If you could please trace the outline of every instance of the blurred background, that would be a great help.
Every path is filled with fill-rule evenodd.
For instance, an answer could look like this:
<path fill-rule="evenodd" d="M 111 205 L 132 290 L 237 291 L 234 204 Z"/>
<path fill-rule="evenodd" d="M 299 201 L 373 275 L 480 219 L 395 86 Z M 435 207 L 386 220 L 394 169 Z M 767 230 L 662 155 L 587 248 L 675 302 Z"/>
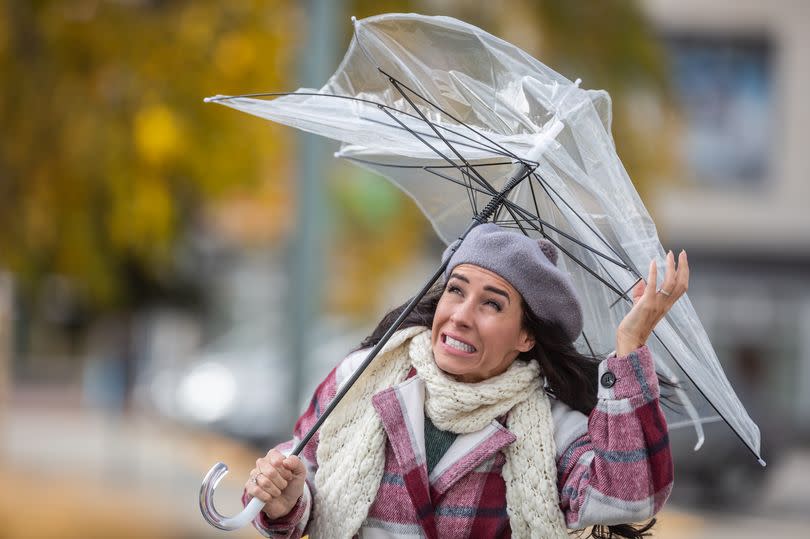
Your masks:
<path fill-rule="evenodd" d="M 0 324 L 0 538 L 224 537 L 202 521 L 197 505 L 198 485 L 211 464 L 222 459 L 232 470 L 217 491 L 217 506 L 228 515 L 240 509 L 239 494 L 255 459 L 286 436 L 314 386 L 345 353 L 356 346 L 385 311 L 410 297 L 431 273 L 443 247 L 418 209 L 389 182 L 331 158 L 335 146 L 201 100 L 208 95 L 319 88 L 334 71 L 351 37 L 350 18 L 403 10 L 456 16 L 514 43 L 585 88 L 605 88 L 614 100 L 613 134 L 620 155 L 653 217 L 666 248 L 688 250 L 693 275 L 689 293 L 740 398 L 763 432 L 764 470 L 724 424 L 710 425 L 706 446 L 694 454 L 692 432 L 675 431 L 676 485 L 671 503 L 660 516 L 656 537 L 803 537 L 810 522 L 810 154 L 805 148 L 810 122 L 810 4 L 804 0 L 602 0 L 522 0 L 322 1 L 6 0 L 0 3 Z M 250 528 L 230 536 L 257 536 Z"/>

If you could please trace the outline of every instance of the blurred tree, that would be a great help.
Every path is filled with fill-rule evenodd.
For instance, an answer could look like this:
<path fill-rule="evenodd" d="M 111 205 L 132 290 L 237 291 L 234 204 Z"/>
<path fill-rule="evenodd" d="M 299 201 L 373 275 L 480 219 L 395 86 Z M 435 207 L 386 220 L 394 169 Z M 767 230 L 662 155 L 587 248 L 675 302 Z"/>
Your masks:
<path fill-rule="evenodd" d="M 63 275 L 76 285 L 86 303 L 101 308 L 132 306 L 177 286 L 171 271 L 175 241 L 197 222 L 204 203 L 251 190 L 267 211 L 287 205 L 289 179 L 279 174 L 288 152 L 288 138 L 267 124 L 202 103 L 202 97 L 219 92 L 242 92 L 248 88 L 287 88 L 290 57 L 297 39 L 294 27 L 284 22 L 294 15 L 294 3 L 279 1 L 151 1 L 105 2 L 89 0 L 71 2 L 19 0 L 0 4 L 0 69 L 4 83 L 0 106 L 6 135 L 0 144 L 0 265 L 10 268 L 30 291 L 49 274 Z"/>

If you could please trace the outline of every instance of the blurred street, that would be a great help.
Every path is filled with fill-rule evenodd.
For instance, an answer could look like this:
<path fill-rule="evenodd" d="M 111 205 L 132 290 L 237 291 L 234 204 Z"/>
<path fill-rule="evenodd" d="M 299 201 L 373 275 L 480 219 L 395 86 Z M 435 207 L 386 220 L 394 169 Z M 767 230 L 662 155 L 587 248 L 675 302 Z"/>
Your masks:
<path fill-rule="evenodd" d="M 81 408 L 72 403 L 69 394 L 52 394 L 47 398 L 17 390 L 12 405 L 0 413 L 0 539 L 27 539 L 51 537 L 85 539 L 96 538 L 187 538 L 222 537 L 222 533 L 209 526 L 203 519 L 198 508 L 198 488 L 209 467 L 220 459 L 229 465 L 230 471 L 218 488 L 216 502 L 221 513 L 230 515 L 240 511 L 242 486 L 257 456 L 245 446 L 216 435 L 191 430 L 151 418 L 138 416 L 114 416 Z M 231 533 L 229 537 L 256 537 L 255 530 L 250 527 Z"/>
<path fill-rule="evenodd" d="M 20 392 L 11 408 L 6 410 L 0 423 L 0 514 L 2 539 L 75 538 L 197 538 L 226 536 L 203 521 L 197 505 L 198 486 L 210 466 L 220 459 L 232 469 L 218 488 L 216 502 L 221 513 L 228 515 L 238 512 L 242 484 L 259 452 L 228 439 L 139 416 L 115 417 L 78 408 L 51 399 L 51 405 L 30 406 L 33 395 Z M 810 521 L 810 450 L 793 451 L 767 471 L 771 475 L 756 507 L 746 514 L 705 512 L 671 504 L 660 514 L 654 537 L 661 539 L 716 539 L 720 538 L 753 539 L 776 537 L 805 538 Z M 234 538 L 259 536 L 250 527 L 226 535 Z"/>
<path fill-rule="evenodd" d="M 804 449 L 788 453 L 780 462 L 767 469 L 769 476 L 765 488 L 756 497 L 756 505 L 747 511 L 705 512 L 671 504 L 659 515 L 659 526 L 654 536 L 660 539 L 686 538 L 691 539 L 766 539 L 775 537 L 792 538 L 806 538 L 810 521 L 810 450 Z M 676 470 L 676 490 L 678 489 L 677 468 Z"/>

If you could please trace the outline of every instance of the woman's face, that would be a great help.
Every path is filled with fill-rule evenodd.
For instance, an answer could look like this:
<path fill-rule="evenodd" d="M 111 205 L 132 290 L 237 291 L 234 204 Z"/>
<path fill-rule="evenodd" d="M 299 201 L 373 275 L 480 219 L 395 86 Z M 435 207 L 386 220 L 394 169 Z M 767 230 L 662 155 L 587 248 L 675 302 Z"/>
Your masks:
<path fill-rule="evenodd" d="M 518 292 L 505 280 L 491 271 L 469 264 L 461 264 L 453 270 L 437 306 L 432 327 L 432 347 L 437 366 L 460 381 L 470 383 L 482 381 L 505 371 L 520 353 L 531 349 L 535 343 L 534 339 L 522 326 L 522 300 Z"/>

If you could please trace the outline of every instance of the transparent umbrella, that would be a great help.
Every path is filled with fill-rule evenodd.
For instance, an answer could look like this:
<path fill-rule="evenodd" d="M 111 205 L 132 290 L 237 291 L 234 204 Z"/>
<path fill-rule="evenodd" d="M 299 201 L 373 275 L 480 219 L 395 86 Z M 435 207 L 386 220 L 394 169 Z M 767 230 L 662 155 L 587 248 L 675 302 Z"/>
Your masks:
<path fill-rule="evenodd" d="M 611 99 L 605 90 L 585 90 L 511 44 L 457 19 L 409 14 L 387 14 L 354 21 L 355 36 L 339 68 L 321 89 L 301 89 L 293 93 L 211 97 L 207 100 L 342 142 L 337 155 L 388 178 L 414 199 L 447 245 L 462 240 L 470 229 L 487 220 L 554 243 L 562 254 L 557 265 L 569 273 L 581 295 L 585 322 L 577 346 L 596 354 L 612 350 L 617 326 L 633 304 L 628 294 L 652 258 L 663 268 L 665 254 L 652 221 L 617 154 L 610 131 Z M 658 325 L 649 343 L 660 375 L 677 384 L 678 405 L 666 410 L 670 428 L 692 426 L 697 434 L 696 450 L 703 442 L 703 422 L 724 420 L 762 465 L 759 430 L 744 409 L 727 380 L 706 333 L 688 297 L 683 296 Z M 220 463 L 210 471 L 201 490 L 202 512 L 212 524 L 225 530 L 244 523 L 219 516 L 212 505 L 213 488 L 228 468 Z M 247 523 L 262 507 L 255 499 L 241 515 Z M 443 274 L 443 265 L 423 289 L 422 294 Z M 320 424 L 293 449 L 297 455 Z M 375 357 L 377 348 L 368 355 L 367 363 Z"/>

